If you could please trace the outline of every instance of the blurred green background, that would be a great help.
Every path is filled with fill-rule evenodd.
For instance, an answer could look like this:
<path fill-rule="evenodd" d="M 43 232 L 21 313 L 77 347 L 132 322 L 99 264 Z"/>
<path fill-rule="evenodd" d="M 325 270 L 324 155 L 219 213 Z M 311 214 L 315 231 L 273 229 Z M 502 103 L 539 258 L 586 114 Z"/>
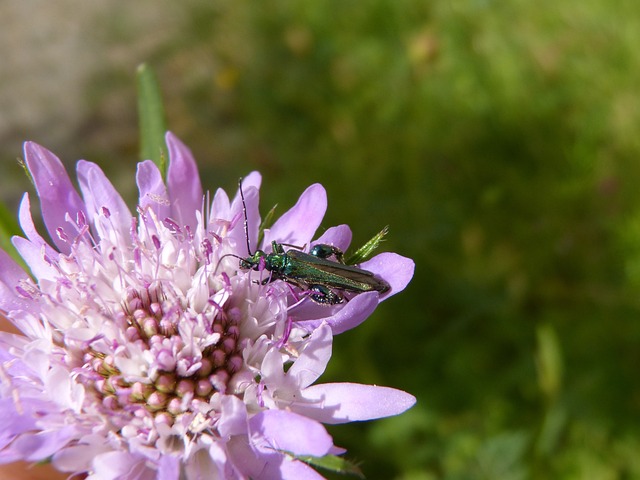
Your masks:
<path fill-rule="evenodd" d="M 323 227 L 348 222 L 354 231 L 354 245 L 360 245 L 387 223 L 392 230 L 383 248 L 415 259 L 416 275 L 406 291 L 384 303 L 365 324 L 336 338 L 332 362 L 322 381 L 349 381 L 393 386 L 416 394 L 419 404 L 401 417 L 329 429 L 338 444 L 347 448 L 369 479 L 640 479 L 640 378 L 640 102 L 640 3 L 599 0 L 449 0 L 348 0 L 122 1 L 64 2 L 1 2 L 0 67 L 0 196 L 14 211 L 21 192 L 30 187 L 15 160 L 25 139 L 39 141 L 71 164 L 81 157 L 99 162 L 133 203 L 136 194 L 132 175 L 138 147 L 134 71 L 143 60 L 155 68 L 162 85 L 170 128 L 191 147 L 201 167 L 205 188 L 235 188 L 238 177 L 255 168 L 263 172 L 262 214 L 277 203 L 282 214 L 311 182 L 321 182 L 328 189 L 329 207 Z"/>

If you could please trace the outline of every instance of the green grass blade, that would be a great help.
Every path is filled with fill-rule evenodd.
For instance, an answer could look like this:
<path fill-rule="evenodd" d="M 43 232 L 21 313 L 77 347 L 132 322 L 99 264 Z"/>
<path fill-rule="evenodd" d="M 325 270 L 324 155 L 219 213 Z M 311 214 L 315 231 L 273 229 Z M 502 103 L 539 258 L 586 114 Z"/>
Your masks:
<path fill-rule="evenodd" d="M 164 178 L 166 176 L 166 166 L 168 155 L 164 137 L 167 129 L 163 104 L 158 80 L 155 71 L 145 64 L 141 64 L 137 70 L 138 106 L 140 137 L 140 160 L 151 159 L 158 166 Z"/>
<path fill-rule="evenodd" d="M 11 237 L 22 233 L 19 225 L 15 217 L 4 204 L 0 203 L 0 247 L 22 266 L 26 267 L 22 259 L 18 254 L 11 242 Z"/>
<path fill-rule="evenodd" d="M 388 232 L 388 226 L 385 227 L 355 252 L 350 256 L 348 258 L 345 263 L 351 265 L 358 264 L 367 259 L 379 246 Z"/>
<path fill-rule="evenodd" d="M 334 455 L 327 455 L 322 457 L 304 456 L 296 456 L 297 459 L 313 467 L 321 468 L 330 471 L 343 474 L 353 475 L 363 479 L 364 476 L 358 465 L 342 457 Z"/>

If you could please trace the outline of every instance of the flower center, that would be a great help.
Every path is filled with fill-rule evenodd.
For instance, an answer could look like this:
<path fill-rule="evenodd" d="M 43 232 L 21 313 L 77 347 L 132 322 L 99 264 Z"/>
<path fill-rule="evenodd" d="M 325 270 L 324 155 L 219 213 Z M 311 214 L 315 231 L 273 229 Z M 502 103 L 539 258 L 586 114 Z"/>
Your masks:
<path fill-rule="evenodd" d="M 135 413 L 142 409 L 153 416 L 163 416 L 165 422 L 172 423 L 178 415 L 190 411 L 195 413 L 199 404 L 208 402 L 216 392 L 226 393 L 228 381 L 242 366 L 239 323 L 240 313 L 237 308 L 224 309 L 210 302 L 202 312 L 195 312 L 184 305 L 178 297 L 158 283 L 143 289 L 129 289 L 121 311 L 115 315 L 115 326 L 121 330 L 123 343 L 113 339 L 106 352 L 93 347 L 85 351 L 84 362 L 93 374 L 84 377 L 101 402 L 101 408 L 110 412 Z"/>

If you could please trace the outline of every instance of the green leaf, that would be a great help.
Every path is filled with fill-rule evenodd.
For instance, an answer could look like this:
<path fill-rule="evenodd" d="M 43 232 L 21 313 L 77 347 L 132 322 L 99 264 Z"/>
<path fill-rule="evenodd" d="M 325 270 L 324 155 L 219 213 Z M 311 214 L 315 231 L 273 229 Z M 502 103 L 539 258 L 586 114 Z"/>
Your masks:
<path fill-rule="evenodd" d="M 385 227 L 361 247 L 353 254 L 347 259 L 345 263 L 351 265 L 358 264 L 367 259 L 379 246 L 388 232 L 389 227 L 385 225 Z"/>
<path fill-rule="evenodd" d="M 270 210 L 265 217 L 261 224 L 259 228 L 258 243 L 256 244 L 260 245 L 264 236 L 264 230 L 270 227 L 277 207 L 276 203 Z"/>
<path fill-rule="evenodd" d="M 164 138 L 167 129 L 165 119 L 164 109 L 159 84 L 155 72 L 144 63 L 137 68 L 138 106 L 140 137 L 140 160 L 150 159 L 158 166 L 164 178 L 166 175 L 166 161 L 168 153 Z"/>
<path fill-rule="evenodd" d="M 358 465 L 342 457 L 334 455 L 327 455 L 322 457 L 304 456 L 295 456 L 293 457 L 311 466 L 320 468 L 338 473 L 353 475 L 363 479 L 364 476 Z"/>
<path fill-rule="evenodd" d="M 0 247 L 22 266 L 24 267 L 25 265 L 22 259 L 18 254 L 11 242 L 11 237 L 15 235 L 19 235 L 21 231 L 20 227 L 15 217 L 4 204 L 0 203 Z"/>

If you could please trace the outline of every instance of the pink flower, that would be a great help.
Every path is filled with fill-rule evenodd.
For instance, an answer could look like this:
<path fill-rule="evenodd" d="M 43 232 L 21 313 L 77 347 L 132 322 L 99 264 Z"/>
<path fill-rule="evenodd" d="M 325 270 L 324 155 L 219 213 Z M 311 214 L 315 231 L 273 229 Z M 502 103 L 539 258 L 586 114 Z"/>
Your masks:
<path fill-rule="evenodd" d="M 383 253 L 360 265 L 391 285 L 384 296 L 375 291 L 353 295 L 346 304 L 320 306 L 283 280 L 261 282 L 269 272 L 239 269 L 239 260 L 226 254 L 248 257 L 241 198 L 237 192 L 232 201 L 223 190 L 217 190 L 209 203 L 203 193 L 196 164 L 189 150 L 172 134 L 166 134 L 170 157 L 166 186 L 156 166 L 150 161 L 139 163 L 136 178 L 140 196 L 135 217 L 98 166 L 85 160 L 77 163 L 78 194 L 57 156 L 30 141 L 25 144 L 25 159 L 40 198 L 42 217 L 53 242 L 46 241 L 34 228 L 28 193 L 23 198 L 18 216 L 25 235 L 12 240 L 31 272 L 27 274 L 4 252 L 0 250 L 0 310 L 24 335 L 0 333 L 0 464 L 21 460 L 39 462 L 49 459 L 60 471 L 88 474 L 89 479 L 171 479 L 186 478 L 271 479 L 278 478 L 317 479 L 320 475 L 296 457 L 342 454 L 322 425 L 364 420 L 399 414 L 416 403 L 413 396 L 391 388 L 345 383 L 315 384 L 330 360 L 333 336 L 359 324 L 372 313 L 379 301 L 402 290 L 413 276 L 413 261 L 392 253 Z M 294 245 L 331 244 L 345 250 L 352 235 L 346 225 L 330 228 L 315 242 L 311 241 L 325 213 L 327 203 L 325 189 L 317 184 L 306 189 L 296 205 L 265 231 L 263 244 L 269 247 L 271 240 Z M 259 223 L 258 199 L 261 176 L 254 171 L 243 180 L 250 245 L 256 246 Z"/>

